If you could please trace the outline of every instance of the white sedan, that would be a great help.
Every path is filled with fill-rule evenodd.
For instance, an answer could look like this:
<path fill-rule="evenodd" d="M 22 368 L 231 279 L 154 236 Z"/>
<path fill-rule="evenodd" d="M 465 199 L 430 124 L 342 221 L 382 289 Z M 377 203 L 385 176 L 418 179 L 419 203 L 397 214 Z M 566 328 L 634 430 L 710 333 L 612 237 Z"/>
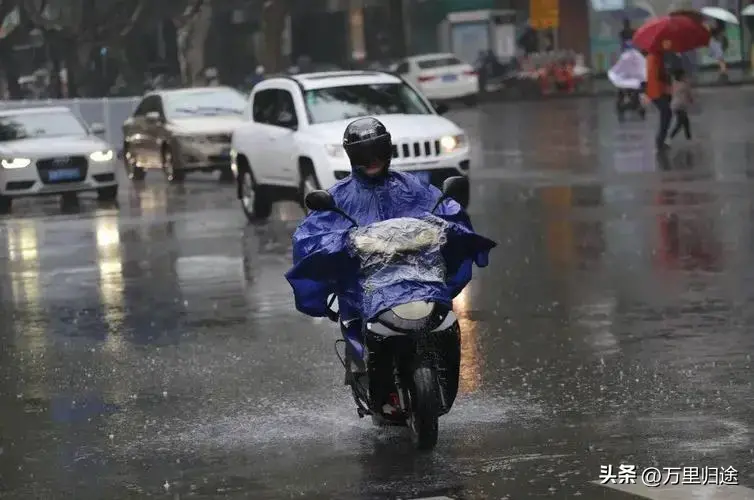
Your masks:
<path fill-rule="evenodd" d="M 108 144 L 95 135 L 105 128 L 101 125 L 94 125 L 91 130 L 66 107 L 40 107 L 0 111 L 0 214 L 9 212 L 14 198 L 33 196 L 62 194 L 74 197 L 76 192 L 96 191 L 101 201 L 112 201 L 117 198 L 118 186 L 115 173 L 116 159 L 113 151 Z"/>
<path fill-rule="evenodd" d="M 455 55 L 446 53 L 428 54 L 406 58 L 393 66 L 392 70 L 418 87 L 427 98 L 434 101 L 461 99 L 468 104 L 474 104 L 479 92 L 478 75 L 472 66 L 459 60 Z"/>

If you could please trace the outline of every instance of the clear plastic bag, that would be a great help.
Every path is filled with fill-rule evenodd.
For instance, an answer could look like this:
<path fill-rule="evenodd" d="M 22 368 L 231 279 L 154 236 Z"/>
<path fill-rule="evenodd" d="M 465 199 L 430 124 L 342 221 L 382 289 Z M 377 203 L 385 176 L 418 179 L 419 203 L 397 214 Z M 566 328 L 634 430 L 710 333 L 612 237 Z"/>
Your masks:
<path fill-rule="evenodd" d="M 431 215 L 423 219 L 413 218 L 395 218 L 354 229 L 349 236 L 349 252 L 360 260 L 360 283 L 367 294 L 383 287 L 406 281 L 430 283 L 446 283 L 446 266 L 441 251 L 447 239 L 446 233 L 449 223 L 438 217 Z"/>

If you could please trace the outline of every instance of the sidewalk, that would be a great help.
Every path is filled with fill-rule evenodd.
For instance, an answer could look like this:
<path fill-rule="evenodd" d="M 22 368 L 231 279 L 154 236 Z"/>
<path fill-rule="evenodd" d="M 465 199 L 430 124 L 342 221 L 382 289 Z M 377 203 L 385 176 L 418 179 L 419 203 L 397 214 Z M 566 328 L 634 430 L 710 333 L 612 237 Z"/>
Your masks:
<path fill-rule="evenodd" d="M 598 77 L 591 81 L 588 89 L 582 90 L 569 94 L 557 93 L 535 96 L 520 95 L 516 90 L 504 89 L 500 91 L 480 95 L 480 101 L 502 101 L 559 99 L 579 97 L 590 97 L 615 96 L 616 89 L 606 77 Z M 750 85 L 754 85 L 754 78 L 750 68 L 729 68 L 728 73 L 728 82 L 720 80 L 717 71 L 707 69 L 701 70 L 694 75 L 694 87 L 716 87 Z"/>

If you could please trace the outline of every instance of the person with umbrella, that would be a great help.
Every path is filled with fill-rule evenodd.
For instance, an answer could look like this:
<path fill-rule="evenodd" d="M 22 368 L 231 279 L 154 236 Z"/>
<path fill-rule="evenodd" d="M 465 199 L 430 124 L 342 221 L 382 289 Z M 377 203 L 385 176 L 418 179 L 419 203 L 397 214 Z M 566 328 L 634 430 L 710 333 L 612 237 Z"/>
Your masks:
<path fill-rule="evenodd" d="M 727 80 L 727 63 L 725 59 L 725 54 L 729 47 L 729 40 L 726 33 L 727 25 L 739 25 L 740 22 L 737 16 L 731 12 L 721 7 L 703 7 L 699 10 L 701 14 L 715 20 L 714 25 L 709 28 L 711 35 L 711 42 L 709 45 L 710 55 L 717 61 L 719 68 L 719 75 L 721 80 Z M 740 14 L 745 15 L 746 8 Z"/>
<path fill-rule="evenodd" d="M 671 81 L 665 65 L 665 60 L 662 52 L 652 52 L 647 54 L 646 60 L 647 76 L 645 93 L 655 106 L 659 113 L 659 126 L 655 140 L 655 144 L 658 151 L 666 149 L 668 145 L 666 141 L 672 119 L 671 98 Z M 670 49 L 669 41 L 665 46 L 666 50 Z"/>
<path fill-rule="evenodd" d="M 727 79 L 727 64 L 725 58 L 725 53 L 729 46 L 729 41 L 726 34 L 726 26 L 724 22 L 720 20 L 716 20 L 714 27 L 710 30 L 711 40 L 709 45 L 710 55 L 718 62 L 719 72 L 719 76 L 721 80 Z"/>
<path fill-rule="evenodd" d="M 632 42 L 637 48 L 647 52 L 647 76 L 646 95 L 652 101 L 659 111 L 660 119 L 659 127 L 656 138 L 656 146 L 659 151 L 667 148 L 666 138 L 672 117 L 671 102 L 671 82 L 665 64 L 664 55 L 673 52 L 680 53 L 707 46 L 710 40 L 710 31 L 703 25 L 700 13 L 692 11 L 678 11 L 669 15 L 649 20 L 636 31 Z"/>

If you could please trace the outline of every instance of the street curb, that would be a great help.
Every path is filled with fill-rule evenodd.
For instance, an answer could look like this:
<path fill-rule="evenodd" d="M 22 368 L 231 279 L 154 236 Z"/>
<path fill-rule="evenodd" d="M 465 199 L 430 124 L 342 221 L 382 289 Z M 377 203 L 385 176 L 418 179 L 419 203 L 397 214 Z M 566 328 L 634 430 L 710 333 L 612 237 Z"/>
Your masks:
<path fill-rule="evenodd" d="M 594 91 L 584 91 L 567 94 L 559 94 L 537 95 L 536 96 L 512 94 L 501 91 L 493 93 L 486 93 L 479 96 L 480 102 L 505 102 L 528 101 L 562 100 L 578 98 L 582 99 L 587 98 L 614 97 L 617 91 L 613 88 L 607 88 Z M 754 85 L 754 79 L 743 80 L 728 82 L 711 81 L 694 84 L 694 88 L 743 87 L 749 87 Z"/>

